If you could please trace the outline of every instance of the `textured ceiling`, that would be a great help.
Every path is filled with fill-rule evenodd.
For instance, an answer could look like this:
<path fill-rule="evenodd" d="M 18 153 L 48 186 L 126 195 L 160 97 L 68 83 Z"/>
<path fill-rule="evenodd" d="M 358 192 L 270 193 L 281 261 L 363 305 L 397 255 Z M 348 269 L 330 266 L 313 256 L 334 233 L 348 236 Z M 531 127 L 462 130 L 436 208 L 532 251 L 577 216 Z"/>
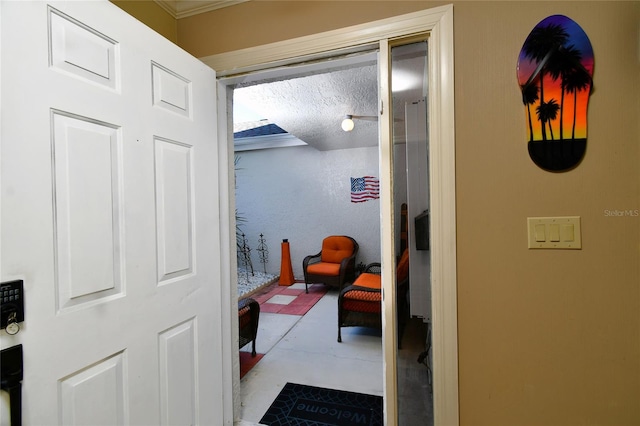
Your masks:
<path fill-rule="evenodd" d="M 234 102 L 256 113 L 258 118 L 268 120 L 309 145 L 319 150 L 329 150 L 376 146 L 378 142 L 378 103 L 377 56 L 374 51 L 353 57 L 333 59 L 325 63 L 298 66 L 280 71 L 268 71 L 263 79 L 258 72 L 249 80 L 237 85 L 234 91 Z M 404 102 L 412 102 L 423 98 L 426 91 L 424 85 L 426 44 L 422 44 L 403 46 L 395 51 L 392 74 L 403 78 L 393 80 L 394 114 L 394 140 L 404 140 Z M 346 114 L 363 117 L 354 119 L 355 127 L 351 132 L 344 132 L 340 125 Z"/>
<path fill-rule="evenodd" d="M 376 117 L 377 113 L 377 70 L 375 64 L 356 68 L 346 69 L 271 82 L 234 90 L 234 101 L 244 104 L 264 118 L 277 125 L 304 142 L 321 150 L 326 150 L 373 146 L 377 145 L 377 121 L 367 120 L 355 120 L 355 129 L 350 132 L 344 132 L 341 128 L 341 122 L 346 114 Z"/>

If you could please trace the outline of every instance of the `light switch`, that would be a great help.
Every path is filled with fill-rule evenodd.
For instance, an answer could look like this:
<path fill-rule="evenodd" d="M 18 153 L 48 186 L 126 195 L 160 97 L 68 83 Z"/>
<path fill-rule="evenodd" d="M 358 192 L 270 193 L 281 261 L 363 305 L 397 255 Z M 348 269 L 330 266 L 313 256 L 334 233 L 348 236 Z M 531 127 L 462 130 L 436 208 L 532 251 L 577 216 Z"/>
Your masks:
<path fill-rule="evenodd" d="M 572 242 L 575 240 L 574 233 L 574 225 L 572 224 L 565 224 L 561 226 L 561 240 L 564 242 Z"/>
<path fill-rule="evenodd" d="M 528 228 L 528 248 L 533 249 L 581 249 L 580 217 L 576 216 L 570 216 L 568 217 L 531 217 L 527 218 Z"/>

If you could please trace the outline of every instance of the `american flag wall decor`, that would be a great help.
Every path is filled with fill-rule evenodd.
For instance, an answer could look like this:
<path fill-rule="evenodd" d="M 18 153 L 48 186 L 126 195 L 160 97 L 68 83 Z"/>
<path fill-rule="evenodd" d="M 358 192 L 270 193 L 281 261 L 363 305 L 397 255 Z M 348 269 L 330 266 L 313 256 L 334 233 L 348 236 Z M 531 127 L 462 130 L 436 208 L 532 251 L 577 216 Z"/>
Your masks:
<path fill-rule="evenodd" d="M 379 199 L 379 182 L 378 178 L 371 176 L 365 176 L 358 178 L 351 178 L 351 202 L 356 203 L 364 202 L 373 199 Z"/>

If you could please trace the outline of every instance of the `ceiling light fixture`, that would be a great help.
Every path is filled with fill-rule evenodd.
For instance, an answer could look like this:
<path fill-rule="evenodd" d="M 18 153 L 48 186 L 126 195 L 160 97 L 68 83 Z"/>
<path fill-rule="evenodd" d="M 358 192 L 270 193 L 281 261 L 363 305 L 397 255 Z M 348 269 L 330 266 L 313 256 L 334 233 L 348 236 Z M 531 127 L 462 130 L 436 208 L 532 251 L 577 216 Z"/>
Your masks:
<path fill-rule="evenodd" d="M 369 121 L 377 121 L 379 117 L 375 116 L 353 115 L 346 115 L 341 124 L 342 129 L 346 132 L 352 131 L 354 128 L 354 119 Z"/>
<path fill-rule="evenodd" d="M 343 131 L 347 132 L 352 131 L 354 127 L 354 123 L 352 117 L 352 115 L 346 115 L 341 124 Z"/>

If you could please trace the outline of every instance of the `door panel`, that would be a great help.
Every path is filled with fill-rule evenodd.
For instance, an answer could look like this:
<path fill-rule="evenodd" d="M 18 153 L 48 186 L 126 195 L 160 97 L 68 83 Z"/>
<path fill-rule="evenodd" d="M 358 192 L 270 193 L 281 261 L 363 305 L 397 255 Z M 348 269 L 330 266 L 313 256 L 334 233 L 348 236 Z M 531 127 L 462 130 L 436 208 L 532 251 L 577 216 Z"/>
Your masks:
<path fill-rule="evenodd" d="M 49 39 L 50 51 L 50 65 L 54 68 L 72 75 L 80 79 L 84 79 L 114 89 L 116 88 L 120 71 L 120 59 L 117 55 L 118 43 L 88 26 L 56 9 L 49 9 L 50 33 Z"/>
<path fill-rule="evenodd" d="M 191 192 L 192 183 L 191 168 L 191 161 L 192 147 L 182 145 L 176 142 L 155 138 L 156 186 L 157 237 L 158 245 L 158 273 L 160 283 L 188 274 L 193 272 L 192 246 L 193 242 L 192 199 Z"/>
<path fill-rule="evenodd" d="M 61 379 L 59 387 L 60 397 L 61 424 L 85 424 L 120 425 L 125 423 L 125 385 L 124 368 L 125 362 L 123 353 L 118 353 L 83 370 Z M 96 394 L 101 395 L 101 403 L 96 406 L 94 400 Z"/>
<path fill-rule="evenodd" d="M 24 279 L 25 319 L 18 334 L 12 336 L 0 330 L 1 348 L 24 345 L 23 416 L 24 424 L 218 424 L 222 418 L 222 381 L 219 219 L 216 133 L 215 72 L 108 2 L 86 2 L 1 2 L 0 7 L 2 55 L 2 146 L 2 281 Z"/>
<path fill-rule="evenodd" d="M 170 425 L 179 424 L 196 424 L 197 420 L 194 415 L 197 395 L 196 386 L 196 373 L 197 359 L 195 349 L 195 323 L 192 319 L 160 333 L 159 337 L 160 355 L 160 367 L 161 423 Z"/>
<path fill-rule="evenodd" d="M 55 197 L 54 214 L 54 256 L 56 260 L 57 276 L 58 288 L 58 309 L 62 310 L 102 301 L 122 294 L 123 261 L 120 248 L 121 221 L 119 211 L 122 202 L 118 184 L 121 177 L 118 169 L 121 164 L 121 135 L 116 126 L 92 121 L 85 117 L 71 116 L 58 111 L 52 111 L 53 132 L 52 152 L 53 184 Z"/>
<path fill-rule="evenodd" d="M 156 63 L 152 63 L 153 87 L 153 104 L 157 106 L 187 117 L 191 119 L 191 84 L 188 80 Z"/>

